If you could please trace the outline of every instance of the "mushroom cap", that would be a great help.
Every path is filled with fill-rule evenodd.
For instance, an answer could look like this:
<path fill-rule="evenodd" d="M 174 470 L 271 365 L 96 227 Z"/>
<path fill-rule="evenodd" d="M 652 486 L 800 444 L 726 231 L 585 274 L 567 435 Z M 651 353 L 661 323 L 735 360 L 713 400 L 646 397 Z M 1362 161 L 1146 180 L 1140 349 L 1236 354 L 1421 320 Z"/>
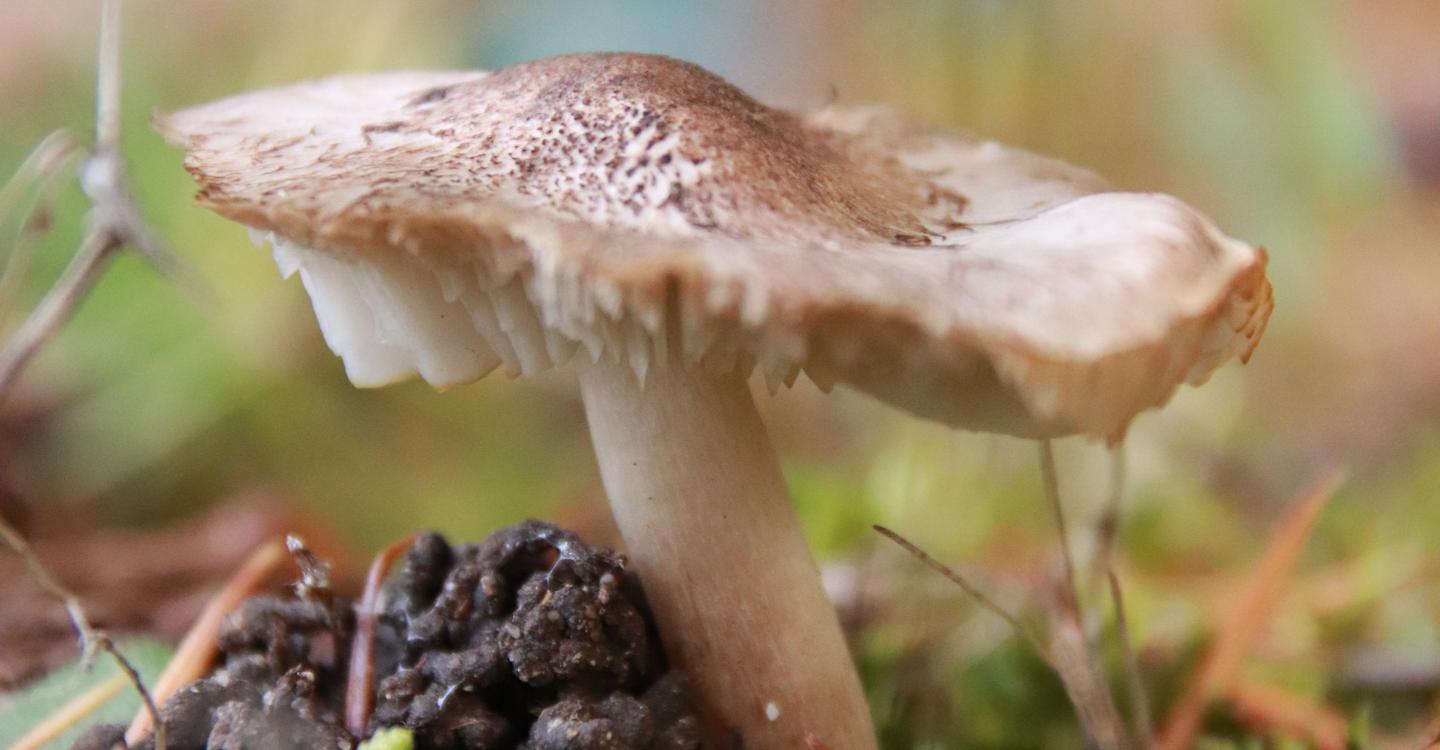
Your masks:
<path fill-rule="evenodd" d="M 626 358 L 638 369 L 678 359 L 731 367 L 758 364 L 772 382 L 790 382 L 801 369 L 823 387 L 843 382 L 922 416 L 963 427 L 1034 437 L 1077 433 L 1118 440 L 1137 412 L 1164 404 L 1182 381 L 1198 384 L 1233 355 L 1245 360 L 1258 342 L 1273 305 L 1262 249 L 1226 237 L 1201 213 L 1167 195 L 1117 192 L 1091 172 L 1031 153 L 922 126 L 880 108 L 831 106 L 799 114 L 766 107 L 698 66 L 657 55 L 585 54 L 558 57 L 485 72 L 408 72 L 342 76 L 240 95 L 159 118 L 161 132 L 187 151 L 186 166 L 200 183 L 199 203 L 333 263 L 428 268 L 435 295 L 455 303 L 454 268 L 492 290 L 517 279 L 549 340 L 543 366 L 563 360 L 563 342 L 580 342 L 595 356 Z M 440 383 L 476 378 L 495 365 L 479 365 L 425 378 Z"/>

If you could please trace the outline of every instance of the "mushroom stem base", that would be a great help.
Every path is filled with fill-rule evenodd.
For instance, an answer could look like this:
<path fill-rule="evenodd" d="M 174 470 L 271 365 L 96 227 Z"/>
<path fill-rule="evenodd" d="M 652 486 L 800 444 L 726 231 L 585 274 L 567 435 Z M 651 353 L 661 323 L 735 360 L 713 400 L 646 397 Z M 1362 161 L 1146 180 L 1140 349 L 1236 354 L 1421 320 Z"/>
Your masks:
<path fill-rule="evenodd" d="M 835 750 L 867 750 L 875 747 L 873 726 L 846 642 L 788 498 L 777 460 L 743 377 L 684 371 L 678 365 L 650 373 L 642 387 L 628 368 L 603 362 L 581 370 L 582 393 L 603 479 L 633 566 L 639 573 L 671 661 L 687 675 L 698 698 L 727 737 L 725 745 L 757 750 L 806 748 L 809 735 Z"/>

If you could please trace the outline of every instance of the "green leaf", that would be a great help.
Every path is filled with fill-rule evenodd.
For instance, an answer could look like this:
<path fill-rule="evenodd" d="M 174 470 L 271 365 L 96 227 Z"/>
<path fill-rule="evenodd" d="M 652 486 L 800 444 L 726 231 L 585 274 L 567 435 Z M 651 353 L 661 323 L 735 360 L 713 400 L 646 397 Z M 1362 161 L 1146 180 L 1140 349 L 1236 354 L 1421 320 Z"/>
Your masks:
<path fill-rule="evenodd" d="M 402 727 L 388 727 L 377 731 L 371 737 L 360 744 L 357 750 L 413 750 L 413 737 L 410 730 Z"/>
<path fill-rule="evenodd" d="M 112 658 L 102 652 L 91 670 L 86 671 L 78 663 L 61 668 L 19 690 L 0 696 L 0 747 L 9 747 L 28 732 L 67 704 L 122 674 Z M 128 723 L 141 707 L 140 695 L 127 685 L 113 697 L 46 746 L 50 748 L 67 748 L 87 729 L 99 723 Z M 173 650 L 170 645 L 152 640 L 138 640 L 117 644 L 118 648 L 135 667 L 147 685 L 152 684 L 170 660 Z"/>

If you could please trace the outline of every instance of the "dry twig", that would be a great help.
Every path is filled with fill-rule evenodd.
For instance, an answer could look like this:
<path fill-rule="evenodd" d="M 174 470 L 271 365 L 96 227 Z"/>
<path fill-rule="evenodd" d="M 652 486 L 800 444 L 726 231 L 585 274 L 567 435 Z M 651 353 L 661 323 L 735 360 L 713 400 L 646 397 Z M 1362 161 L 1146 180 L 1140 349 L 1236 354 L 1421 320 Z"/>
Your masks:
<path fill-rule="evenodd" d="M 1127 747 L 1123 728 L 1111 702 L 1107 713 L 1105 701 L 1096 701 L 1094 697 L 1098 690 L 1108 697 L 1108 690 L 1096 670 L 1085 667 L 1088 651 L 1078 620 L 1072 616 L 1054 618 L 1048 644 L 1015 616 L 997 604 L 957 572 L 940 562 L 899 534 L 885 527 L 876 525 L 875 530 L 954 583 L 979 604 L 1004 620 L 1060 678 L 1087 734 L 1104 749 Z"/>
<path fill-rule="evenodd" d="M 35 554 L 28 542 L 0 516 L 0 537 L 21 557 L 34 580 L 48 593 L 63 604 L 80 638 L 82 657 L 82 663 L 89 667 L 98 653 L 106 653 L 113 659 L 141 697 L 143 704 L 142 713 L 158 720 L 158 708 L 150 693 L 146 688 L 137 670 L 114 643 L 107 632 L 93 627 L 78 597 L 56 580 Z M 156 750 L 164 750 L 163 733 L 157 733 Z"/>
<path fill-rule="evenodd" d="M 995 602 L 952 568 L 940 562 L 898 533 L 882 525 L 872 525 L 873 529 L 904 549 L 928 567 L 945 577 L 958 586 L 969 596 L 979 604 L 1005 621 L 1019 637 L 1026 641 L 1044 658 L 1048 660 L 1048 653 L 1041 639 L 1015 616 Z"/>
<path fill-rule="evenodd" d="M 59 279 L 0 349 L 0 404 L 10 395 L 25 367 L 47 342 L 52 340 L 99 277 L 106 263 L 122 248 L 130 248 L 162 273 L 172 277 L 181 273 L 179 263 L 140 216 L 127 177 L 119 144 L 120 74 L 119 25 L 119 0 L 107 0 L 103 10 L 98 71 L 96 141 L 81 170 L 81 187 L 93 206 L 87 217 L 88 228 L 84 240 Z M 57 162 L 52 156 L 48 161 L 53 169 Z"/>
<path fill-rule="evenodd" d="M 171 257 L 140 218 L 126 179 L 119 143 L 120 73 L 119 0 L 107 0 L 102 9 L 98 54 L 96 141 L 82 170 L 81 185 L 92 204 L 86 238 L 58 281 L 0 350 L 0 404 L 10 393 L 24 368 L 45 343 L 53 337 L 94 282 L 107 259 L 120 247 L 131 246 L 160 269 L 174 268 Z M 107 632 L 93 628 L 78 598 L 51 576 L 22 536 L 0 518 L 0 537 L 23 558 L 32 576 L 45 590 L 63 603 L 81 639 L 82 661 L 88 666 L 99 652 L 110 654 L 140 695 L 147 715 L 158 722 L 158 708 L 135 668 L 114 644 Z M 56 135 L 46 139 L 7 186 L 4 197 L 8 200 L 12 186 L 18 192 L 30 169 L 39 173 L 57 171 L 78 148 L 66 142 L 66 136 Z M 164 749 L 163 727 L 156 735 L 156 750 Z"/>

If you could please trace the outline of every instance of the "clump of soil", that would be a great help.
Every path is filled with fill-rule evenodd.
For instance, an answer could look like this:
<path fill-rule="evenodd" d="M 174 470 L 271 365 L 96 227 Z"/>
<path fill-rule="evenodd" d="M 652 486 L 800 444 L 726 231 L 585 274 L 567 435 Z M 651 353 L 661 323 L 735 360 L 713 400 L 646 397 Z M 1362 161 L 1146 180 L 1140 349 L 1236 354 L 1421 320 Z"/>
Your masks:
<path fill-rule="evenodd" d="M 529 521 L 498 531 L 482 543 L 452 546 L 437 534 L 422 535 L 411 546 L 403 569 L 386 587 L 385 607 L 376 633 L 374 701 L 367 731 L 395 725 L 412 729 L 417 748 L 481 750 L 688 750 L 700 747 L 698 723 L 679 675 L 668 672 L 635 578 L 612 551 L 586 547 L 573 533 L 544 522 Z M 351 748 L 356 740 L 343 728 L 345 682 L 356 617 L 353 603 L 330 592 L 322 564 L 302 554 L 297 559 L 305 576 L 291 597 L 255 596 L 230 616 L 221 633 L 223 665 L 211 675 L 186 687 L 162 707 L 168 748 Z M 96 728 L 75 749 L 112 747 L 117 728 Z M 135 747 L 153 748 L 153 737 Z"/>

